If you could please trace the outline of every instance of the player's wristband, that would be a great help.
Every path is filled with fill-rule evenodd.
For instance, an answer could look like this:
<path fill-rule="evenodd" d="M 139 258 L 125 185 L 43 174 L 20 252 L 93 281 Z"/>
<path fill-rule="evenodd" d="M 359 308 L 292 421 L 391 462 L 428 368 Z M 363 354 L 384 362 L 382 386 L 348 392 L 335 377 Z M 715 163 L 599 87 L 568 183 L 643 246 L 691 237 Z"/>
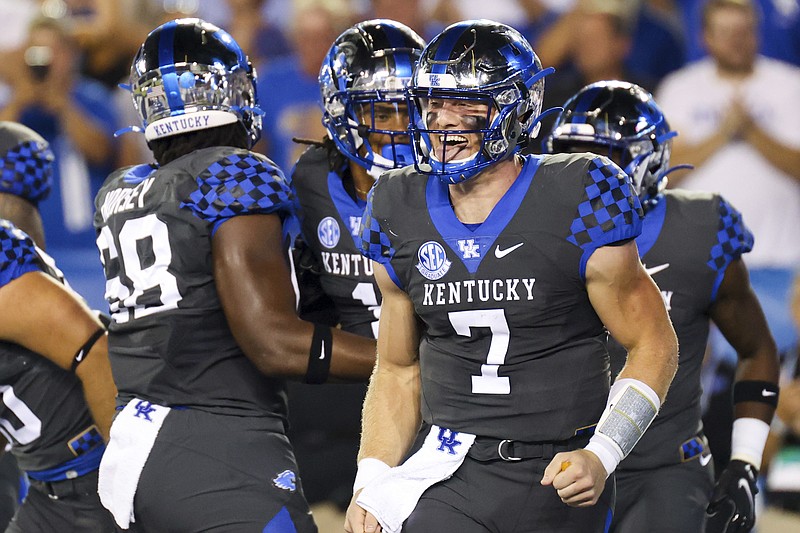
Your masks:
<path fill-rule="evenodd" d="M 731 442 L 731 459 L 737 459 L 751 464 L 758 470 L 760 470 L 763 452 L 769 432 L 770 426 L 765 422 L 759 419 L 753 418 L 736 418 L 733 423 Z"/>
<path fill-rule="evenodd" d="M 94 345 L 106 332 L 105 328 L 100 328 L 94 332 L 75 354 L 71 364 L 70 371 L 74 373 L 79 365 L 85 360 Z"/>
<path fill-rule="evenodd" d="M 305 382 L 311 384 L 319 384 L 324 383 L 327 379 L 329 374 L 332 352 L 332 332 L 330 327 L 323 325 L 315 324 L 309 356 L 307 372 L 306 371 Z"/>
<path fill-rule="evenodd" d="M 598 456 L 609 476 L 623 459 L 628 455 L 657 414 L 661 404 L 660 399 L 653 389 L 642 381 L 630 378 L 623 378 L 617 380 L 611 387 L 608 403 L 598 423 L 596 431 L 585 448 Z"/>
<path fill-rule="evenodd" d="M 356 493 L 374 479 L 391 468 L 389 465 L 378 459 L 372 458 L 364 458 L 358 462 L 358 468 L 353 487 L 353 492 Z"/>

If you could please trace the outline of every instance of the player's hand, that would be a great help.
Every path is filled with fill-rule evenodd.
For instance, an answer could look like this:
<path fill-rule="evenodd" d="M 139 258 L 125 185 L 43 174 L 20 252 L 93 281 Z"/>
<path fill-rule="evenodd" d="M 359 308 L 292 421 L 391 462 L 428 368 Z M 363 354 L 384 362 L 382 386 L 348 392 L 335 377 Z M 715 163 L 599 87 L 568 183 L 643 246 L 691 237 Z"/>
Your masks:
<path fill-rule="evenodd" d="M 706 511 L 708 517 L 706 529 L 706 533 L 745 533 L 750 531 L 755 523 L 755 506 L 754 497 L 758 491 L 756 486 L 757 472 L 754 466 L 744 461 L 738 460 L 731 460 L 728 466 L 721 475 L 716 485 L 709 505 Z"/>
<path fill-rule="evenodd" d="M 580 450 L 557 453 L 545 470 L 541 485 L 553 485 L 564 504 L 574 507 L 588 507 L 596 504 L 605 487 L 607 474 L 599 458 L 591 451 L 580 449 Z"/>
<path fill-rule="evenodd" d="M 356 499 L 362 490 L 358 490 L 353 496 L 346 512 L 344 530 L 348 533 L 378 533 L 383 530 L 375 517 L 357 504 Z"/>

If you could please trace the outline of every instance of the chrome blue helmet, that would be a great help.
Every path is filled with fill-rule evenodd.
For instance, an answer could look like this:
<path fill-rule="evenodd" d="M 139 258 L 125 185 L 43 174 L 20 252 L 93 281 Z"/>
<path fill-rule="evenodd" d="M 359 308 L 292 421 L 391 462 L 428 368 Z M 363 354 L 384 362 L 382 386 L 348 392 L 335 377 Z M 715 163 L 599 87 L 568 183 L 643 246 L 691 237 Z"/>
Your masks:
<path fill-rule="evenodd" d="M 420 36 L 403 24 L 388 19 L 376 19 L 359 23 L 348 29 L 335 40 L 324 60 L 319 75 L 323 121 L 329 135 L 341 153 L 376 175 L 387 169 L 402 167 L 414 163 L 408 132 L 408 116 L 405 89 L 411 79 L 413 68 L 425 44 Z M 376 141 L 379 136 L 388 141 L 379 150 Z"/>
<path fill-rule="evenodd" d="M 256 87 L 256 72 L 243 51 L 228 33 L 214 25 L 196 18 L 186 18 L 168 22 L 153 30 L 147 37 L 133 60 L 130 83 L 134 104 L 142 120 L 145 136 L 148 141 L 188 132 L 201 130 L 238 122 L 245 128 L 252 146 L 260 137 L 262 112 L 258 106 Z"/>
<path fill-rule="evenodd" d="M 629 175 L 645 209 L 652 207 L 667 184 L 666 175 L 674 169 L 669 167 L 672 138 L 678 134 L 671 129 L 663 113 L 650 94 L 638 85 L 621 81 L 603 81 L 586 86 L 568 100 L 546 140 L 547 151 L 551 153 L 589 151 L 607 156 L 621 167 Z"/>
<path fill-rule="evenodd" d="M 543 69 L 539 59 L 525 38 L 516 30 L 506 25 L 488 20 L 471 20 L 453 24 L 433 39 L 425 48 L 415 70 L 409 92 L 412 137 L 418 172 L 439 176 L 445 183 L 458 183 L 474 176 L 488 166 L 511 157 L 522 149 L 537 134 L 544 90 L 544 76 L 552 72 L 553 68 Z M 431 103 L 443 106 L 445 101 L 457 106 L 468 106 L 470 110 L 462 123 L 471 127 L 461 129 L 436 129 L 436 113 L 431 111 Z M 469 145 L 469 136 L 477 136 L 480 145 L 471 151 L 458 149 Z M 451 159 L 447 156 L 450 151 L 455 152 Z"/>

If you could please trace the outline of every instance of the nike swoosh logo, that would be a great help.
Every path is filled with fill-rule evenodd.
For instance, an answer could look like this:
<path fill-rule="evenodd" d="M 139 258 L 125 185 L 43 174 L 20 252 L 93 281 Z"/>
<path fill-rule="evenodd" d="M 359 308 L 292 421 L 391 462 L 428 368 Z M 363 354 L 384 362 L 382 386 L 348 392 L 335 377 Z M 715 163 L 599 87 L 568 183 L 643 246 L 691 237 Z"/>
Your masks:
<path fill-rule="evenodd" d="M 709 455 L 701 456 L 699 459 L 699 461 L 702 466 L 706 466 L 710 461 L 712 457 L 710 454 Z"/>
<path fill-rule="evenodd" d="M 499 245 L 497 245 L 494 252 L 497 259 L 502 258 L 506 256 L 523 245 L 525 243 L 519 243 L 506 249 L 502 250 Z"/>
<path fill-rule="evenodd" d="M 762 395 L 763 397 L 767 397 L 776 396 L 777 393 L 773 391 L 763 390 L 762 391 Z"/>
<path fill-rule="evenodd" d="M 81 349 L 77 355 L 76 354 L 75 361 L 78 362 L 82 362 L 82 361 L 86 354 L 84 349 Z"/>
<path fill-rule="evenodd" d="M 647 268 L 645 265 L 645 270 L 647 274 L 651 276 L 668 268 L 671 265 L 668 263 L 660 265 L 651 268 Z"/>
<path fill-rule="evenodd" d="M 325 342 L 323 339 L 320 344 L 320 355 L 318 359 L 320 360 L 324 360 L 325 356 Z"/>
<path fill-rule="evenodd" d="M 749 483 L 744 479 L 739 479 L 738 482 L 738 487 L 744 491 L 746 492 L 748 500 L 751 502 L 753 501 L 753 496 L 751 493 L 751 491 Z"/>

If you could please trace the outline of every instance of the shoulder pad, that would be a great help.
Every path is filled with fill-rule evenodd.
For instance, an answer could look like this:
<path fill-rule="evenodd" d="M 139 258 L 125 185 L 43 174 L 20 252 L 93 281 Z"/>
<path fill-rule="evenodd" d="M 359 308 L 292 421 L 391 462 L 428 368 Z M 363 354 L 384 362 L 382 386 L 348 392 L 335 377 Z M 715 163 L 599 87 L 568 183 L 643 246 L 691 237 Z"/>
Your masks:
<path fill-rule="evenodd" d="M 577 212 L 571 224 L 567 240 L 583 248 L 588 247 L 595 248 L 615 242 L 633 238 L 641 233 L 642 219 L 644 215 L 639 198 L 634 194 L 629 178 L 622 169 L 605 157 L 590 154 L 584 157 L 588 164 L 582 177 L 583 199 L 577 207 Z"/>
<path fill-rule="evenodd" d="M 391 245 L 389 237 L 384 231 L 381 225 L 381 215 L 375 212 L 375 204 L 376 196 L 382 196 L 389 182 L 385 174 L 374 184 L 367 197 L 367 205 L 363 214 L 358 238 L 356 244 L 362 254 L 370 259 L 383 264 L 389 263 L 394 254 L 394 250 Z"/>
<path fill-rule="evenodd" d="M 244 214 L 291 212 L 293 208 L 293 196 L 282 172 L 272 161 L 262 155 L 244 150 L 236 150 L 213 162 L 196 177 L 197 187 L 180 206 L 190 208 L 196 216 L 211 222 Z"/>
<path fill-rule="evenodd" d="M 0 287 L 4 286 L 27 272 L 36 271 L 41 271 L 41 260 L 37 253 L 35 245 L 29 236 L 8 221 L 0 219 Z"/>
<path fill-rule="evenodd" d="M 731 261 L 752 250 L 754 243 L 754 236 L 744 223 L 741 213 L 732 206 L 723 198 L 718 196 L 719 202 L 717 208 L 719 219 L 717 230 L 717 242 L 711 249 L 708 265 L 716 271 L 723 271 Z"/>
<path fill-rule="evenodd" d="M 50 192 L 52 181 L 54 154 L 48 146 L 32 140 L 23 142 L 8 151 L 0 161 L 0 192 L 9 193 L 23 198 L 35 204 L 46 198 Z"/>

